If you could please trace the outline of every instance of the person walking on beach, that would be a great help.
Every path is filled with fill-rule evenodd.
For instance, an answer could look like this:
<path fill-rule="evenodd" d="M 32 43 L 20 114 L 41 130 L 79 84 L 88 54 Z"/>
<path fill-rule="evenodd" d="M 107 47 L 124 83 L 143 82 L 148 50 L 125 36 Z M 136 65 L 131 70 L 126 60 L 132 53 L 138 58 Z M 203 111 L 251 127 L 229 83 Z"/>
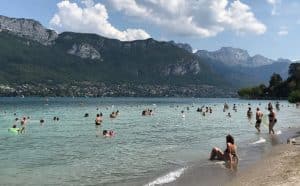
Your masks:
<path fill-rule="evenodd" d="M 277 121 L 276 116 L 275 118 L 275 113 L 272 107 L 270 110 L 269 116 L 268 114 L 269 120 L 269 134 L 275 134 L 274 129 L 273 128 Z"/>
<path fill-rule="evenodd" d="M 228 166 L 228 168 L 232 169 L 237 166 L 238 160 L 237 151 L 237 147 L 234 142 L 234 139 L 230 134 L 226 136 L 226 145 L 227 147 L 224 152 L 220 149 L 216 147 L 213 148 L 210 155 L 210 160 L 221 160 L 226 162 Z"/>
<path fill-rule="evenodd" d="M 263 114 L 257 106 L 256 113 L 256 122 L 255 127 L 258 131 L 259 133 L 260 131 L 260 126 L 262 121 L 263 115 Z"/>

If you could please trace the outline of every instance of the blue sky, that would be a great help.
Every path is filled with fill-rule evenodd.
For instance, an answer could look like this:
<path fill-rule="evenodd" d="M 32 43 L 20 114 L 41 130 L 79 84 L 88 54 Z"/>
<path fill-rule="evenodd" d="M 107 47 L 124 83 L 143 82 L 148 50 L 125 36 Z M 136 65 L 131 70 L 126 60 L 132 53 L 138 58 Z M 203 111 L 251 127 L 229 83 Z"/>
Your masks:
<path fill-rule="evenodd" d="M 245 49 L 252 55 L 261 54 L 272 59 L 276 59 L 280 57 L 295 60 L 300 60 L 300 38 L 298 34 L 300 30 L 300 1 L 296 0 L 178 0 L 68 0 L 2 0 L 0 3 L 0 14 L 11 17 L 30 18 L 40 21 L 45 26 L 54 29 L 59 32 L 68 31 L 96 33 L 107 37 L 125 40 L 144 39 L 150 37 L 159 40 L 173 40 L 177 42 L 188 43 L 195 49 L 216 50 L 223 46 L 230 46 Z"/>

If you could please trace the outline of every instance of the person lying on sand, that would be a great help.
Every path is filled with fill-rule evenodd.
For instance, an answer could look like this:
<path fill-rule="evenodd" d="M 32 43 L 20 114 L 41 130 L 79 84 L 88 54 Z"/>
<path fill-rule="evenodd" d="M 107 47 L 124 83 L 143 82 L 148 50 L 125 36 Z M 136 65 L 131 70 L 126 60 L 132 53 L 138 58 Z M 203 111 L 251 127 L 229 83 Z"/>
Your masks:
<path fill-rule="evenodd" d="M 226 136 L 226 143 L 227 147 L 224 152 L 220 149 L 216 147 L 213 148 L 210 155 L 210 160 L 218 160 L 225 161 L 227 164 L 229 169 L 233 169 L 237 165 L 238 161 L 237 151 L 237 147 L 234 143 L 234 139 L 230 134 Z"/>

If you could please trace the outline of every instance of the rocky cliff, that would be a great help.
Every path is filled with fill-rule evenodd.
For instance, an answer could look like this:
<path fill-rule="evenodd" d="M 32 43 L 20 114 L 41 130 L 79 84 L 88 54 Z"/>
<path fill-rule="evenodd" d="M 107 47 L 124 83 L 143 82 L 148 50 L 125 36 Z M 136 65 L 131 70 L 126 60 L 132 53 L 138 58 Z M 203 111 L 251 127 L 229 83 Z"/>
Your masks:
<path fill-rule="evenodd" d="M 21 37 L 24 37 L 38 42 L 44 45 L 48 45 L 52 44 L 54 40 L 58 37 L 58 35 L 55 31 L 47 29 L 44 27 L 38 22 L 34 20 L 20 18 L 22 19 L 15 18 L 11 18 L 4 16 L 0 16 L 0 31 L 7 31 Z"/>

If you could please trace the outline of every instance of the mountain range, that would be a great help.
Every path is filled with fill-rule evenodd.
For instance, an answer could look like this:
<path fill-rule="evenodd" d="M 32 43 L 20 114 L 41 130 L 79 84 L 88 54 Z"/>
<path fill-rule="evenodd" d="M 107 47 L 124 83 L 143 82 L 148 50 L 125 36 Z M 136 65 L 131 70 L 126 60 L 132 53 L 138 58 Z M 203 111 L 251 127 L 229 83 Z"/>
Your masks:
<path fill-rule="evenodd" d="M 220 89 L 225 88 L 233 89 L 246 86 L 267 82 L 272 73 L 279 73 L 283 78 L 287 76 L 288 67 L 291 61 L 280 59 L 275 61 L 259 55 L 251 57 L 245 50 L 228 47 L 224 47 L 214 52 L 209 52 L 204 50 L 200 50 L 195 53 L 192 52 L 192 48 L 187 44 L 176 43 L 172 41 L 168 42 L 151 39 L 124 42 L 114 39 L 107 38 L 94 34 L 66 32 L 58 34 L 54 31 L 46 28 L 37 21 L 29 19 L 10 18 L 5 16 L 0 16 L 0 84 L 28 84 L 33 83 L 54 84 L 78 82 L 84 82 L 114 84 L 134 84 L 139 85 L 165 85 L 184 86 L 195 85 L 212 86 Z"/>

